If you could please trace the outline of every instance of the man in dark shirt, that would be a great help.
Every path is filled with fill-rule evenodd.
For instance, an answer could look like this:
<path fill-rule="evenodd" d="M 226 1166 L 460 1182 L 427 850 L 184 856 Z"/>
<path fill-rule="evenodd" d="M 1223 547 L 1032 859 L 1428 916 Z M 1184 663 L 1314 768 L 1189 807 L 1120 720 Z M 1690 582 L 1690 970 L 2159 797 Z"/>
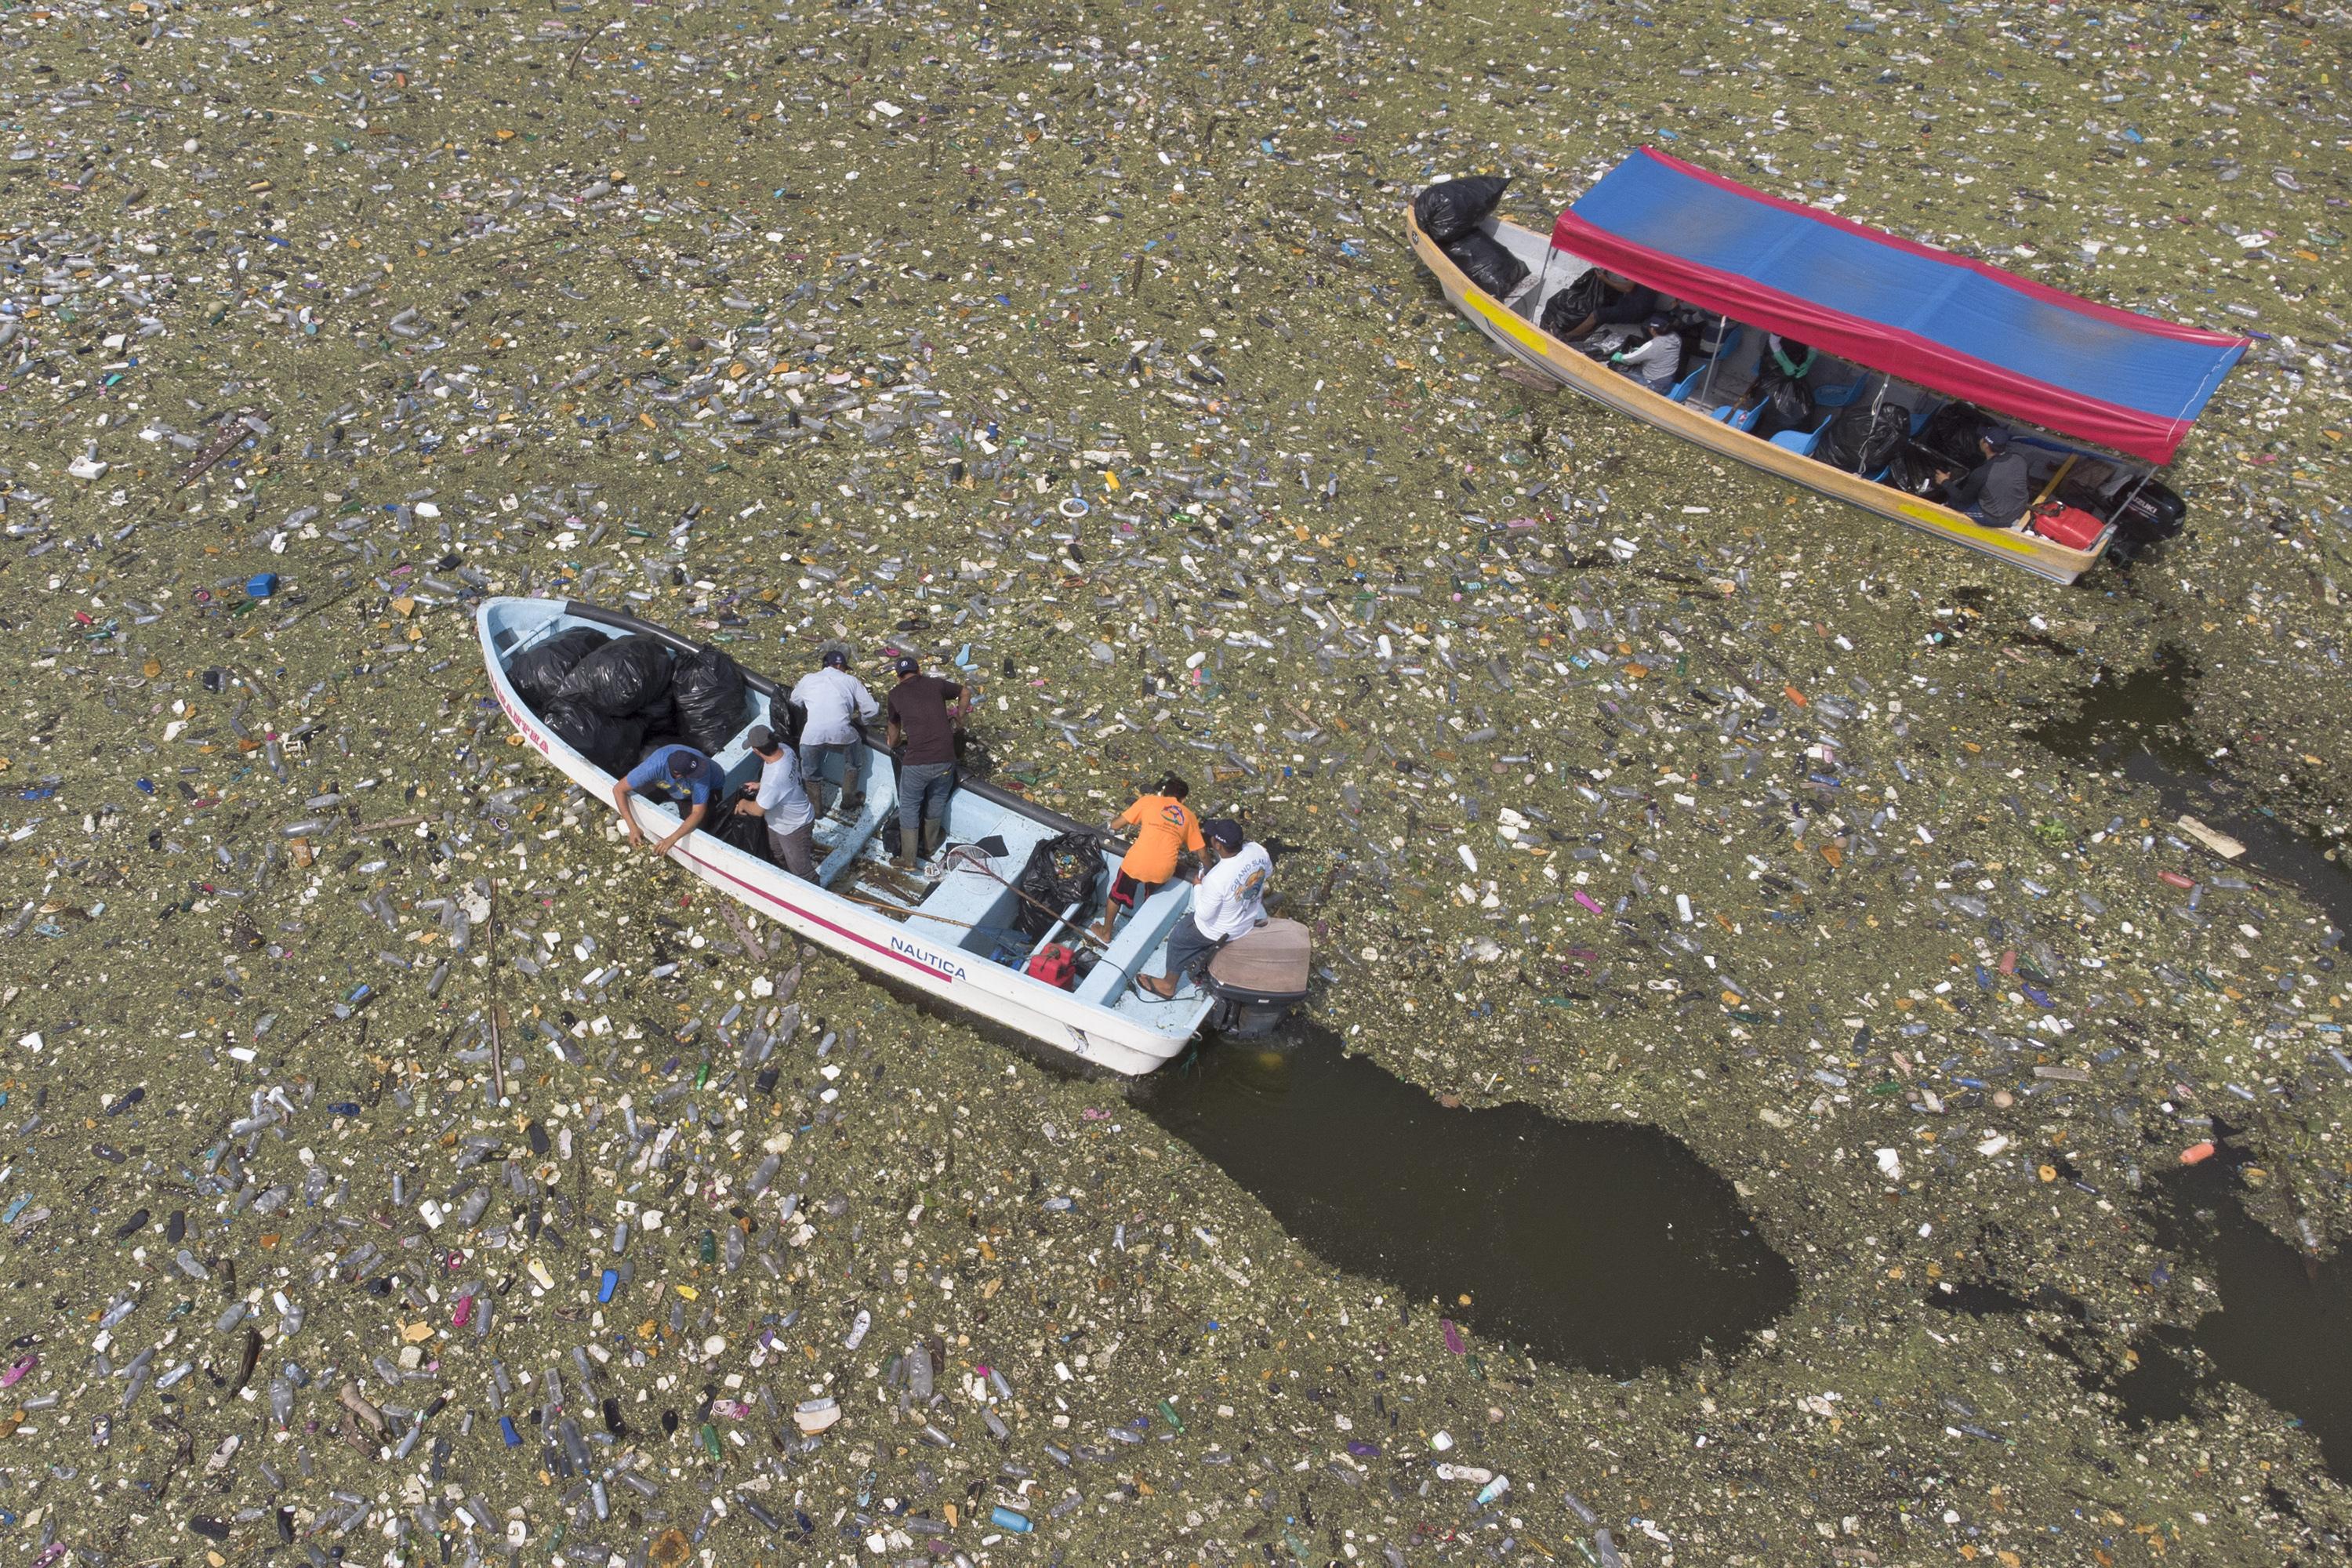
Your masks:
<path fill-rule="evenodd" d="M 1573 343 L 1606 325 L 1629 325 L 1641 323 L 1658 310 L 1658 293 L 1616 274 L 1604 271 L 1599 274 L 1604 289 L 1601 302 L 1567 331 L 1555 334 Z"/>
<path fill-rule="evenodd" d="M 1988 527 L 2004 529 L 2013 527 L 2025 513 L 2032 496 L 2026 456 L 2015 448 L 2009 432 L 1990 428 L 1980 437 L 1979 446 L 1986 460 L 1952 485 L 1950 470 L 1938 471 L 1938 482 L 1948 485 L 1942 503 Z"/>
<path fill-rule="evenodd" d="M 909 869 L 939 847 L 930 834 L 936 826 L 939 841 L 944 841 L 946 811 L 956 783 L 953 716 L 949 708 L 964 691 L 957 683 L 921 674 L 919 659 L 907 654 L 896 661 L 897 682 L 887 700 L 887 743 L 895 752 L 904 742 L 898 763 L 899 867 Z"/>

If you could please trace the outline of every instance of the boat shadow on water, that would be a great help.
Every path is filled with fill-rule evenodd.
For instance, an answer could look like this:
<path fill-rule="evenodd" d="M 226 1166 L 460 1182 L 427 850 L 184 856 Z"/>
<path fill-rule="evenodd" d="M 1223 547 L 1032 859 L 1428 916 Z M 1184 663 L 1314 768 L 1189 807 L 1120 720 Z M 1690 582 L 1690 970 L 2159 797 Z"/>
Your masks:
<path fill-rule="evenodd" d="M 1289 1235 L 1328 1264 L 1396 1286 L 1402 1321 L 1433 1300 L 1443 1314 L 1546 1361 L 1620 1377 L 1686 1363 L 1708 1349 L 1726 1356 L 1794 1305 L 1796 1271 L 1763 1240 L 1727 1181 L 1667 1132 L 1633 1123 L 1559 1121 L 1521 1102 L 1480 1109 L 1449 1107 L 1363 1057 L 1349 1056 L 1333 1030 L 1302 1020 L 1271 1039 L 1209 1038 L 1130 1094 L 1138 1107 L 1263 1202 Z"/>

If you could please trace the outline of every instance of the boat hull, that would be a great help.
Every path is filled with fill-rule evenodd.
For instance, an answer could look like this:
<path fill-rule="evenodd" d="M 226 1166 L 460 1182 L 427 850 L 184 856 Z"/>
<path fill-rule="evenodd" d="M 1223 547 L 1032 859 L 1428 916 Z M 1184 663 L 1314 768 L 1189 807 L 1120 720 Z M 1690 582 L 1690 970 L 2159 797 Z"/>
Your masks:
<path fill-rule="evenodd" d="M 1420 227 L 1409 206 L 1404 222 L 1415 255 L 1439 283 L 1451 307 L 1504 351 L 1532 370 L 1612 409 L 1723 456 L 1911 528 L 1944 539 L 2056 583 L 2070 584 L 2097 563 L 2107 545 L 2105 536 L 2091 550 L 2074 550 L 2037 535 L 1986 527 L 1952 510 L 1793 452 L 1679 404 L 1578 353 L 1476 286 Z"/>
<path fill-rule="evenodd" d="M 798 937 L 948 1005 L 1017 1032 L 1066 1058 L 1129 1077 L 1150 1073 L 1181 1051 L 1213 1004 L 1205 996 L 1182 1034 L 1149 1026 L 965 952 L 908 934 L 898 921 L 742 852 L 706 832 L 680 838 L 667 858 L 712 889 L 783 925 Z M 499 630 L 517 626 L 516 612 L 543 621 L 579 608 L 559 601 L 492 598 L 477 614 L 478 633 L 494 697 L 523 743 L 599 802 L 610 808 L 615 776 L 596 766 L 552 731 L 525 705 L 505 676 L 494 638 Z M 676 830 L 680 819 L 675 808 L 634 795 L 629 800 L 639 832 L 654 841 Z M 684 640 L 656 626 L 640 627 L 685 646 Z M 871 786 L 882 787 L 882 777 L 868 774 Z M 887 753 L 873 758 L 887 769 Z M 611 625 L 623 618 L 599 615 Z"/>

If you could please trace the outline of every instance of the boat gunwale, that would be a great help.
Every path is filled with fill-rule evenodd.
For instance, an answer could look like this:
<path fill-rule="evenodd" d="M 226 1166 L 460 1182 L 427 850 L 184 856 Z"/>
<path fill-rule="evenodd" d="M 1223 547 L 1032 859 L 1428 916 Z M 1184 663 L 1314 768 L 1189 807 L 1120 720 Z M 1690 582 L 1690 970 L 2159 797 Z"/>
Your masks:
<path fill-rule="evenodd" d="M 2096 543 L 2080 552 L 2031 532 L 1988 528 L 1941 504 L 1890 489 L 1703 415 L 1591 361 L 1474 282 L 1422 228 L 1410 203 L 1403 216 L 1410 246 L 1456 310 L 1487 337 L 1518 340 L 1498 345 L 1560 384 L 1665 433 L 1866 511 L 1948 540 L 2060 584 L 2072 584 L 2097 565 L 2116 535 L 2116 524 L 2106 522 Z M 2095 445 L 2049 433 L 2050 441 L 2096 451 L 2136 468 L 2141 463 Z M 1549 237 L 1496 216 L 1491 221 L 1549 246 Z M 1567 251 L 1557 252 L 1590 268 L 1593 264 Z"/>

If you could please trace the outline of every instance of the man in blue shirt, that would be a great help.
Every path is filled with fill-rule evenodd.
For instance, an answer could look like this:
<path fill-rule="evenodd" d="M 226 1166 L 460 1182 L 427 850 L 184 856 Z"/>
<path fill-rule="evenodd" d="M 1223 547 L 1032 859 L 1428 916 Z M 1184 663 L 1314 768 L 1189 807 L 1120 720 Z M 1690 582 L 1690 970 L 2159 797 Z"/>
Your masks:
<path fill-rule="evenodd" d="M 706 817 L 719 781 L 718 771 L 709 758 L 689 746 L 671 744 L 657 749 L 614 785 L 613 799 L 626 827 L 632 847 L 643 847 L 644 842 L 628 799 L 634 792 L 668 804 L 688 805 L 678 828 L 653 847 L 656 856 L 665 856 L 674 845 L 701 825 Z"/>

